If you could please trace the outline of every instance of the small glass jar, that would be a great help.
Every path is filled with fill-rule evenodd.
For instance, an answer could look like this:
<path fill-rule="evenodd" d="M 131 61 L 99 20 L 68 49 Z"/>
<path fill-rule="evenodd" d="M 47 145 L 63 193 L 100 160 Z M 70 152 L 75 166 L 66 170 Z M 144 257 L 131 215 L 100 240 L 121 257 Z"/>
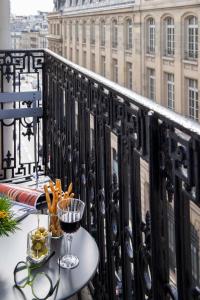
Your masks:
<path fill-rule="evenodd" d="M 49 223 L 48 229 L 51 234 L 51 237 L 57 239 L 55 238 L 59 238 L 63 236 L 63 232 L 60 226 L 60 224 L 57 214 L 52 213 L 48 212 L 48 225 Z"/>
<path fill-rule="evenodd" d="M 27 240 L 27 255 L 29 260 L 34 263 L 39 263 L 46 259 L 49 256 L 51 248 L 51 236 L 49 232 L 44 227 L 40 227 L 38 228 L 33 230 L 28 233 Z"/>

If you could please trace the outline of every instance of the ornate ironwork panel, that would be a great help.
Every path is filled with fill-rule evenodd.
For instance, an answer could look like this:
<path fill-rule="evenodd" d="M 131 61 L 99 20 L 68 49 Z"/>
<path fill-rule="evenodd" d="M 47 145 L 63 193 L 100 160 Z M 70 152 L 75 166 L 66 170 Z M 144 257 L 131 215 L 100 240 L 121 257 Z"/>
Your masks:
<path fill-rule="evenodd" d="M 30 117 L 19 117 L 16 112 L 21 109 L 38 107 L 42 107 L 42 98 L 38 99 L 35 103 L 27 98 L 22 101 L 16 101 L 12 103 L 1 103 L 2 114 L 7 109 L 15 111 L 16 116 L 11 119 L 0 120 L 0 127 L 1 133 L 0 137 L 1 141 L 0 170 L 0 178 L 4 179 L 8 177 L 22 176 L 28 174 L 32 174 L 35 170 L 35 165 L 37 165 L 38 171 L 42 170 L 42 158 L 43 154 L 42 143 L 42 119 L 39 117 L 33 118 L 30 114 Z M 30 91 L 34 92 L 38 91 L 42 91 L 43 65 L 44 61 L 44 55 L 43 51 L 39 50 L 28 51 L 18 50 L 5 51 L 1 50 L 0 53 L 0 92 L 14 93 L 19 92 Z M 36 147 L 36 157 L 35 159 L 34 147 L 34 143 Z M 35 133 L 38 135 L 34 137 Z"/>

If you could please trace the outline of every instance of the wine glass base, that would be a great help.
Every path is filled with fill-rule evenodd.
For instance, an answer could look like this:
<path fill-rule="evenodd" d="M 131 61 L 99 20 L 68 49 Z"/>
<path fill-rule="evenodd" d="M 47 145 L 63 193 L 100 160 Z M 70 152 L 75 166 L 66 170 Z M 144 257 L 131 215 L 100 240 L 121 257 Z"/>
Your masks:
<path fill-rule="evenodd" d="M 72 269 L 78 266 L 79 262 L 79 261 L 78 257 L 77 257 L 73 255 L 67 255 L 63 256 L 60 260 L 59 258 L 58 263 L 60 263 L 60 267 L 67 269 Z"/>

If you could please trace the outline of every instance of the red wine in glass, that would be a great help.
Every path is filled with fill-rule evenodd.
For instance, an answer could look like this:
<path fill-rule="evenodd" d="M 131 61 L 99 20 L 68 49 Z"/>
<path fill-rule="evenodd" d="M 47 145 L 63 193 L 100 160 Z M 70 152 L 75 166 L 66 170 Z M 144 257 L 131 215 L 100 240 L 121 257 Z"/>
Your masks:
<path fill-rule="evenodd" d="M 80 224 L 83 214 L 85 206 L 84 202 L 79 199 L 69 198 L 68 199 L 64 199 L 59 201 L 57 205 L 57 210 L 58 216 L 60 223 L 60 225 L 65 234 L 63 235 L 66 239 L 66 241 L 65 245 L 67 246 L 66 251 L 67 249 L 66 253 L 59 261 L 60 266 L 67 269 L 71 269 L 76 267 L 78 265 L 79 261 L 78 257 L 72 254 L 71 253 L 71 247 L 73 235 L 74 231 L 75 232 L 80 228 Z"/>
<path fill-rule="evenodd" d="M 76 212 L 69 211 L 62 215 L 62 217 L 60 219 L 60 225 L 62 230 L 66 233 L 73 233 L 77 231 L 80 227 L 80 213 Z"/>

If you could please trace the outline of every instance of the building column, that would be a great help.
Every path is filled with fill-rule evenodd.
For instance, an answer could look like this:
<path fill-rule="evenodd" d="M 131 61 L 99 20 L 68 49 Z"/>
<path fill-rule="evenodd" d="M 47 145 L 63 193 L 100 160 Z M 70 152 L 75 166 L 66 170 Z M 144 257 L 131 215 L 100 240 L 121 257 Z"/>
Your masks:
<path fill-rule="evenodd" d="M 122 85 L 120 86 L 125 86 L 125 50 L 125 46 L 124 27 L 124 21 L 123 17 L 119 17 L 118 20 L 118 63 L 118 84 Z"/>
<path fill-rule="evenodd" d="M 0 50 L 11 49 L 11 44 L 10 25 L 10 1 L 8 0 L 1 0 L 0 3 Z M 6 156 L 9 152 L 11 155 L 11 157 L 14 157 L 14 146 L 12 140 L 13 142 L 13 128 L 12 126 L 6 127 L 4 125 L 3 129 L 3 133 L 1 129 L 0 132 L 0 142 L 3 142 L 3 148 L 0 145 L 0 173 L 1 171 L 3 166 L 2 165 L 2 160 L 7 157 Z M 7 92 L 12 91 L 12 87 L 11 83 L 8 83 L 4 76 L 2 89 L 0 92 Z M 10 104 L 4 104 L 4 109 L 12 107 L 12 105 Z M 7 177 L 11 177 L 11 172 L 7 173 Z M 1 127 L 3 125 L 1 124 L 0 124 Z M 3 153 L 1 152 L 2 150 L 3 149 Z"/>
<path fill-rule="evenodd" d="M 95 73 L 100 74 L 101 72 L 100 61 L 101 63 L 100 56 L 100 29 L 99 31 L 100 22 L 99 18 L 95 20 Z"/>
<path fill-rule="evenodd" d="M 106 57 L 105 59 L 106 63 L 106 75 L 105 77 L 112 80 L 112 55 L 111 57 L 112 49 L 111 32 L 111 21 L 110 17 L 106 17 L 105 20 L 105 27 L 106 25 L 105 34 L 105 41 Z"/>
<path fill-rule="evenodd" d="M 182 91 L 182 87 L 184 87 L 183 81 L 184 77 L 183 73 L 182 56 L 182 47 L 183 43 L 182 39 L 183 36 L 181 32 L 182 28 L 182 24 L 181 15 L 177 13 L 174 17 L 174 23 L 176 31 L 175 38 L 175 59 L 174 66 L 175 72 L 174 76 L 175 92 L 175 111 L 179 113 L 184 115 L 187 111 L 185 103 L 185 94 L 183 89 Z"/>
<path fill-rule="evenodd" d="M 87 57 L 86 62 L 87 60 L 86 68 L 89 70 L 91 70 L 91 42 L 90 44 L 91 40 L 90 33 L 91 20 L 92 19 L 88 18 L 86 24 L 86 52 L 87 50 L 86 55 Z"/>
<path fill-rule="evenodd" d="M 0 48 L 1 50 L 5 49 L 9 49 L 11 48 L 11 44 L 10 27 L 10 1 L 8 0 L 1 0 L 0 3 Z"/>
<path fill-rule="evenodd" d="M 144 35 L 142 35 L 142 31 L 141 12 L 139 11 L 138 10 L 134 16 L 133 27 L 133 46 L 132 53 L 133 57 L 132 62 L 133 60 L 133 90 L 137 93 L 141 95 L 144 95 L 144 91 L 142 91 L 142 77 L 142 61 L 144 61 L 144 51 L 142 47 L 142 42 L 141 40 Z"/>
<path fill-rule="evenodd" d="M 162 102 L 162 95 L 163 83 L 162 64 L 162 59 L 161 46 L 160 48 L 161 42 L 161 29 L 160 24 L 161 16 L 162 15 L 158 14 L 156 15 L 155 16 L 155 68 L 154 66 L 155 74 L 155 94 L 156 102 L 162 105 L 161 100 Z"/>

